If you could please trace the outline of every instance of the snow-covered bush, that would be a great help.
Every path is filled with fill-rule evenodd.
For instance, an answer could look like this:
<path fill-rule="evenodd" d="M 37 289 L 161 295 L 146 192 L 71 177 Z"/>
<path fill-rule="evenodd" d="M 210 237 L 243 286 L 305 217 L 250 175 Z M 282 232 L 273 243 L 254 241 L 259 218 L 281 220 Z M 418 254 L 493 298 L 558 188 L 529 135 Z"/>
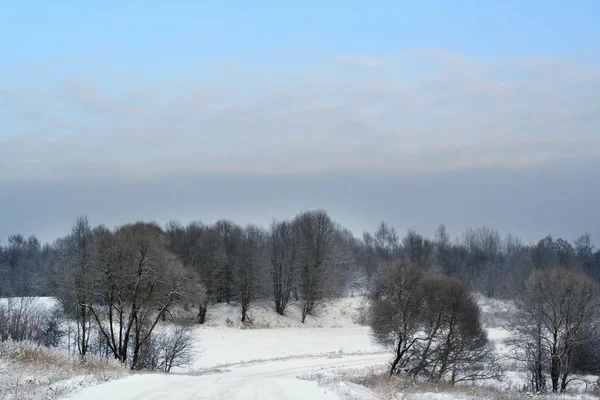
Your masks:
<path fill-rule="evenodd" d="M 194 360 L 194 339 L 192 326 L 184 325 L 168 325 L 164 326 L 158 326 L 152 333 L 150 338 L 142 348 L 138 365 L 139 369 L 147 369 L 155 371 L 170 372 L 172 368 L 189 366 Z"/>
<path fill-rule="evenodd" d="M 57 346 L 63 334 L 60 324 L 61 319 L 60 310 L 56 308 L 43 303 L 39 298 L 30 298 L 23 297 L 19 298 L 10 298 L 0 299 L 0 341 L 4 342 L 8 340 L 17 341 L 31 341 L 48 346 Z"/>
<path fill-rule="evenodd" d="M 71 356 L 61 349 L 57 348 L 49 348 L 37 343 L 29 341 L 17 342 L 10 340 L 0 343 L 0 399 L 6 400 L 51 399 L 57 398 L 68 394 L 79 388 L 104 382 L 122 376 L 128 372 L 114 360 L 107 360 L 90 356 L 83 359 Z"/>

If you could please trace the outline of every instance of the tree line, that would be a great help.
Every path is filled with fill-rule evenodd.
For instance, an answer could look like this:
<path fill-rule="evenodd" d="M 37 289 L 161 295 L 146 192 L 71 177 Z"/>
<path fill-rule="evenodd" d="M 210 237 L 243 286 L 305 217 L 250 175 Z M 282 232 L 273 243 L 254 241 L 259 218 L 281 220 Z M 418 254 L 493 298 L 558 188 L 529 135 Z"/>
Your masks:
<path fill-rule="evenodd" d="M 572 243 L 549 235 L 532 244 L 527 244 L 510 234 L 503 238 L 497 231 L 486 227 L 468 230 L 452 239 L 443 223 L 430 239 L 411 229 L 401 238 L 393 227 L 383 222 L 372 232 L 366 232 L 359 238 L 330 219 L 324 211 L 302 213 L 290 221 L 274 221 L 268 229 L 255 226 L 242 227 L 228 220 L 222 220 L 210 225 L 195 221 L 185 226 L 171 221 L 163 229 L 157 223 L 149 223 L 158 229 L 163 247 L 178 258 L 184 266 L 200 275 L 209 302 L 230 302 L 239 296 L 240 279 L 245 276 L 245 303 L 254 296 L 274 296 L 278 312 L 282 313 L 291 299 L 299 298 L 301 289 L 308 296 L 319 296 L 323 288 L 316 287 L 318 279 L 308 284 L 313 274 L 325 273 L 318 268 L 328 263 L 332 265 L 336 276 L 333 283 L 337 292 L 351 289 L 351 285 L 366 287 L 382 263 L 401 258 L 464 282 L 474 291 L 480 292 L 489 297 L 514 298 L 523 291 L 526 278 L 535 270 L 562 267 L 585 274 L 595 279 L 600 279 L 600 249 L 595 249 L 589 234 L 584 233 Z M 65 243 L 72 235 L 58 239 L 53 244 L 42 244 L 35 236 L 25 237 L 19 234 L 9 235 L 7 242 L 0 245 L 0 297 L 23 296 L 53 296 L 56 291 L 56 272 L 65 266 Z M 91 236 L 96 237 L 109 230 L 102 225 L 89 228 Z M 307 298 L 306 308 L 310 312 L 312 302 Z M 244 257 L 243 252 L 257 256 Z M 315 241 L 316 245 L 310 248 L 309 244 Z M 314 264 L 307 262 L 312 256 Z M 300 284 L 304 272 L 304 285 Z"/>

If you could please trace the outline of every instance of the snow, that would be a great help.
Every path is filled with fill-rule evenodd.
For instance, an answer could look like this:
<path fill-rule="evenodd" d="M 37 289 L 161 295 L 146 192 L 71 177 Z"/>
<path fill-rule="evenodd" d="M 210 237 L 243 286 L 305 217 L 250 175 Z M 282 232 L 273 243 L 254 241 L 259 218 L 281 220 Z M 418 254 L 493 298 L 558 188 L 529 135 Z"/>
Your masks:
<path fill-rule="evenodd" d="M 484 326 L 506 369 L 504 380 L 454 388 L 429 386 L 399 387 L 387 378 L 381 388 L 370 384 L 366 377 L 384 378 L 392 355 L 371 341 L 370 328 L 363 326 L 367 303 L 363 297 L 343 298 L 324 304 L 314 316 L 308 316 L 304 324 L 300 322 L 299 305 L 291 305 L 284 316 L 275 313 L 270 301 L 259 302 L 250 310 L 251 323 L 241 324 L 239 308 L 235 305 L 218 304 L 209 308 L 206 325 L 193 327 L 196 361 L 189 367 L 176 369 L 173 374 L 145 373 L 128 374 L 123 368 L 112 365 L 91 369 L 77 363 L 62 350 L 41 351 L 41 356 L 47 361 L 39 365 L 35 363 L 19 364 L 5 354 L 0 354 L 0 399 L 64 398 L 74 400 L 109 398 L 113 400 L 154 399 L 168 398 L 172 400 L 189 399 L 338 399 L 342 400 L 403 399 L 423 399 L 438 400 L 494 398 L 499 394 L 508 393 L 508 400 L 527 395 L 520 391 L 526 383 L 526 376 L 510 357 L 512 350 L 508 344 L 512 336 L 511 321 L 515 311 L 514 302 L 475 296 L 481 308 Z M 570 394 L 560 399 L 594 398 L 584 393 L 586 382 L 580 381 L 570 385 Z M 22 299 L 44 310 L 50 310 L 59 304 L 52 298 Z M 597 377 L 582 377 L 591 386 Z M 5 299 L 0 299 L 0 306 L 9 302 Z M 542 398 L 556 398 L 549 395 Z"/>
<path fill-rule="evenodd" d="M 223 328 L 304 328 L 337 328 L 359 326 L 363 325 L 367 304 L 366 299 L 362 297 L 350 297 L 329 301 L 317 308 L 315 315 L 308 315 L 304 323 L 301 322 L 301 308 L 298 303 L 292 304 L 287 308 L 283 316 L 274 312 L 274 306 L 272 301 L 261 301 L 254 303 L 249 312 L 249 316 L 252 322 L 244 325 L 240 320 L 240 308 L 235 304 L 220 303 L 209 307 L 207 312 L 205 326 Z"/>
<path fill-rule="evenodd" d="M 355 368 L 361 366 L 387 363 L 387 355 L 378 355 L 350 355 L 337 358 L 325 357 L 272 361 L 246 366 L 239 366 L 230 370 L 220 371 L 201 376 L 177 375 L 141 374 L 103 385 L 85 389 L 67 398 L 73 400 L 92 400 L 109 398 L 113 400 L 122 400 L 145 399 L 149 400 L 170 398 L 168 400 L 201 399 L 228 400 L 232 399 L 299 400 L 309 399 L 316 400 L 332 400 L 343 399 L 337 393 L 314 382 L 298 379 L 297 376 L 319 370 L 332 369 Z M 362 396 L 366 392 L 361 390 Z"/>
<path fill-rule="evenodd" d="M 496 342 L 500 342 L 505 340 L 511 337 L 511 334 L 509 330 L 502 328 L 487 328 L 488 338 L 490 340 Z"/>
<path fill-rule="evenodd" d="M 9 298 L 0 298 L 0 307 L 9 307 L 7 306 L 15 307 L 26 306 L 29 310 L 36 311 L 44 311 L 51 312 L 59 308 L 60 304 L 56 298 L 52 297 L 11 297 Z"/>
<path fill-rule="evenodd" d="M 195 334 L 198 339 L 196 350 L 200 355 L 191 369 L 196 370 L 213 367 L 224 364 L 245 363 L 263 360 L 313 356 L 325 354 L 334 355 L 365 353 L 371 354 L 384 352 L 381 348 L 372 342 L 368 327 L 330 328 L 310 328 L 296 329 L 292 328 L 278 329 L 256 329 L 252 330 L 208 328 L 197 328 Z"/>
<path fill-rule="evenodd" d="M 125 375 L 127 371 L 119 364 L 114 361 L 101 360 L 90 357 L 84 362 L 78 358 L 70 357 L 64 350 L 48 348 L 27 342 L 17 342 L 5 341 L 0 344 L 0 399 L 6 400 L 49 399 L 64 395 L 83 387 L 100 384 Z"/>
<path fill-rule="evenodd" d="M 367 365 L 387 365 L 390 355 L 372 342 L 368 328 L 357 323 L 365 303 L 362 298 L 348 298 L 326 304 L 318 310 L 317 316 L 309 316 L 305 324 L 300 323 L 299 309 L 295 306 L 289 307 L 284 317 L 276 314 L 268 303 L 254 307 L 251 313 L 253 324 L 230 323 L 226 320 L 239 321 L 239 309 L 234 305 L 219 305 L 210 308 L 207 317 L 207 325 L 195 327 L 197 361 L 189 368 L 177 370 L 185 375 L 140 374 L 99 386 L 85 389 L 68 399 L 103 399 L 109 397 L 113 400 L 141 398 L 156 399 L 168 397 L 172 400 L 183 399 L 339 399 L 336 389 L 323 388 L 316 382 L 298 379 L 299 375 L 334 368 L 348 368 Z M 360 392 L 362 397 L 367 389 L 363 387 L 359 390 L 345 387 L 343 391 Z"/>
<path fill-rule="evenodd" d="M 474 297 L 480 307 L 482 322 L 487 328 L 502 327 L 506 327 L 512 323 L 512 319 L 516 312 L 516 307 L 515 302 L 511 300 L 507 300 L 491 298 L 486 297 L 479 293 L 475 293 Z"/>

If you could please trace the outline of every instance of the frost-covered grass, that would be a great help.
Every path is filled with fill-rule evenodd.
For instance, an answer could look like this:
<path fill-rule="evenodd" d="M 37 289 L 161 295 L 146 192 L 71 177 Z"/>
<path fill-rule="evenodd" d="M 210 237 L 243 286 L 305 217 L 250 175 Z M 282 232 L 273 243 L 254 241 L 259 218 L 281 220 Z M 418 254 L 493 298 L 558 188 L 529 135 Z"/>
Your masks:
<path fill-rule="evenodd" d="M 0 342 L 0 400 L 11 399 L 49 399 L 58 398 L 82 387 L 98 384 L 125 375 L 128 371 L 117 363 L 90 356 L 83 360 L 74 354 L 74 322 L 54 313 L 60 311 L 60 305 L 56 299 L 49 297 L 15 297 L 0 299 L 0 310 L 3 316 L 1 329 L 3 342 Z M 51 321 L 55 324 L 53 332 L 58 336 L 48 336 Z M 58 347 L 45 347 L 41 343 L 51 346 Z"/>
<path fill-rule="evenodd" d="M 550 394 L 536 395 L 515 389 L 511 390 L 501 389 L 495 385 L 487 383 L 478 383 L 458 385 L 453 386 L 444 382 L 433 382 L 389 376 L 386 366 L 381 365 L 374 367 L 368 367 L 357 369 L 343 369 L 311 372 L 300 376 L 300 378 L 319 382 L 320 386 L 333 390 L 343 399 L 387 399 L 442 400 L 457 399 L 518 400 L 532 398 L 537 398 L 545 400 L 561 399 L 568 400 L 589 400 L 599 398 L 593 393 L 578 393 L 573 390 L 566 394 L 556 395 Z"/>
<path fill-rule="evenodd" d="M 48 348 L 29 342 L 15 342 L 8 341 L 0 343 L 0 399 L 6 400 L 53 399 L 66 395 L 82 387 L 98 384 L 127 375 L 127 370 L 117 363 L 97 358 L 89 357 L 84 360 L 70 356 L 64 350 Z"/>

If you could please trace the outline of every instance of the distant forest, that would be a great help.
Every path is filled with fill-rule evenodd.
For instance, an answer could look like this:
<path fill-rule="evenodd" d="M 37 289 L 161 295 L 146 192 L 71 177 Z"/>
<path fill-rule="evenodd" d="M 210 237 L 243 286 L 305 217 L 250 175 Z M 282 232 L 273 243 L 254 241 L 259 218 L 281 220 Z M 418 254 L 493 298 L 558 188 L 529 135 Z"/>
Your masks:
<path fill-rule="evenodd" d="M 380 264 L 397 260 L 409 261 L 425 270 L 455 278 L 467 284 L 470 289 L 491 297 L 514 298 L 523 290 L 526 279 L 533 270 L 560 267 L 583 273 L 595 279 L 600 278 L 600 249 L 595 249 L 589 234 L 583 233 L 574 243 L 547 235 L 534 245 L 528 245 L 511 235 L 503 237 L 494 229 L 485 227 L 468 230 L 457 237 L 450 237 L 445 226 L 440 225 L 431 239 L 411 229 L 401 237 L 393 226 L 383 222 L 372 232 L 366 232 L 358 239 L 347 229 L 331 220 L 324 210 L 303 212 L 288 221 L 273 221 L 268 229 L 252 225 L 243 227 L 229 220 L 221 220 L 213 224 L 194 222 L 184 225 L 171 221 L 163 227 L 155 223 L 137 222 L 111 230 L 102 225 L 91 227 L 86 217 L 78 218 L 71 231 L 51 244 L 43 244 L 34 236 L 10 235 L 6 243 L 0 243 L 0 297 L 23 296 L 58 296 L 66 273 L 78 257 L 86 257 L 86 263 L 98 263 L 98 257 L 109 245 L 106 240 L 110 235 L 110 246 L 132 246 L 144 236 L 160 249 L 162 259 L 178 262 L 184 270 L 190 272 L 201 287 L 206 306 L 219 302 L 249 302 L 256 298 L 274 297 L 278 313 L 282 313 L 290 301 L 308 297 L 305 305 L 307 314 L 320 299 L 354 293 L 367 289 Z"/>

